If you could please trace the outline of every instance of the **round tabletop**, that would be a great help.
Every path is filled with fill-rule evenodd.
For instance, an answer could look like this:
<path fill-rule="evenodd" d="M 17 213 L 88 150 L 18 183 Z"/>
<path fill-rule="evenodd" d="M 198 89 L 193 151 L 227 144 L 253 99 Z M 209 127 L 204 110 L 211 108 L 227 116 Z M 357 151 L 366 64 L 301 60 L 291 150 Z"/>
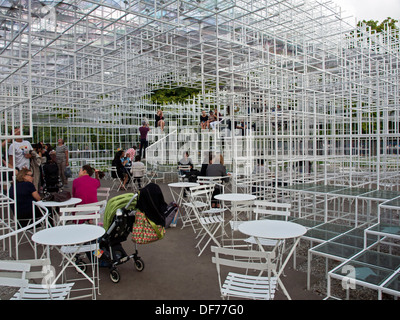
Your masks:
<path fill-rule="evenodd" d="M 175 183 L 171 183 L 167 185 L 170 187 L 180 187 L 184 188 L 189 187 L 195 187 L 200 185 L 199 183 L 189 182 L 177 182 Z"/>
<path fill-rule="evenodd" d="M 291 222 L 284 221 L 270 220 L 255 220 L 253 221 L 247 221 L 242 223 L 238 226 L 238 230 L 244 234 L 249 236 L 253 236 L 258 238 L 277 239 L 281 239 L 296 238 L 301 236 L 305 234 L 307 230 L 304 226 Z"/>
<path fill-rule="evenodd" d="M 78 204 L 83 200 L 79 198 L 73 198 L 73 197 L 68 200 L 62 202 L 50 201 L 43 201 L 41 200 L 36 203 L 38 204 L 45 207 L 61 207 Z"/>
<path fill-rule="evenodd" d="M 45 245 L 53 245 L 58 246 L 79 244 L 92 241 L 99 238 L 105 233 L 105 229 L 99 226 L 86 224 L 72 224 L 74 225 L 59 226 L 53 227 L 39 231 L 32 236 L 32 240 L 37 243 Z"/>
<path fill-rule="evenodd" d="M 215 199 L 225 201 L 234 201 L 232 202 L 239 201 L 251 201 L 256 199 L 257 197 L 254 195 L 249 194 L 231 193 L 223 193 L 225 194 L 220 194 L 215 196 Z"/>

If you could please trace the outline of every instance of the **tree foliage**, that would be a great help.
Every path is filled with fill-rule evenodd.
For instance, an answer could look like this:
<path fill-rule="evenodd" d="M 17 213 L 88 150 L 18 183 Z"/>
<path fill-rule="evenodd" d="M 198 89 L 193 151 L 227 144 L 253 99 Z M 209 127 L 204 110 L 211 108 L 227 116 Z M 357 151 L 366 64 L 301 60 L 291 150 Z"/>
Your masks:
<path fill-rule="evenodd" d="M 180 87 L 172 89 L 160 89 L 153 91 L 151 97 L 151 101 L 156 104 L 161 105 L 172 103 L 184 103 L 188 99 L 201 92 L 201 89 L 192 88 L 184 87 Z"/>
<path fill-rule="evenodd" d="M 371 20 L 367 21 L 365 20 L 358 22 L 357 26 L 362 26 L 360 25 L 365 24 L 368 26 L 373 30 L 374 30 L 379 33 L 383 31 L 387 28 L 392 30 L 399 29 L 398 25 L 396 24 L 400 21 L 394 19 L 390 17 L 388 17 L 380 23 L 379 22 L 378 20 Z"/>

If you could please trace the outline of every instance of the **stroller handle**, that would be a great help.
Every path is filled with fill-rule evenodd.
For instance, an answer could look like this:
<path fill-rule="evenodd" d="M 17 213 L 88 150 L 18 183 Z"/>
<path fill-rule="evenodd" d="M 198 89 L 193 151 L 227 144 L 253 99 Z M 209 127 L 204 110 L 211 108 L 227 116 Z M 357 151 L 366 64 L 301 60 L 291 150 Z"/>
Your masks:
<path fill-rule="evenodd" d="M 128 209 L 132 202 L 138 195 L 138 193 L 134 194 L 133 196 L 127 204 L 124 209 Z"/>

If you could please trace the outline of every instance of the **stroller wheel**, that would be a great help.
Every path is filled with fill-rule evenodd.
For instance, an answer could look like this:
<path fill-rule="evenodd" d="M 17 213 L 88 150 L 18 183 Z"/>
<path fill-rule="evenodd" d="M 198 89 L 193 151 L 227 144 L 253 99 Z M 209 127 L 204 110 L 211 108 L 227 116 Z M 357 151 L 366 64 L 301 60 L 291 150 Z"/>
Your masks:
<path fill-rule="evenodd" d="M 144 264 L 143 260 L 140 258 L 139 258 L 133 263 L 135 263 L 135 267 L 137 271 L 143 271 L 145 265 Z"/>
<path fill-rule="evenodd" d="M 110 278 L 113 283 L 118 283 L 120 280 L 120 276 L 119 272 L 115 269 L 114 269 L 110 271 Z"/>

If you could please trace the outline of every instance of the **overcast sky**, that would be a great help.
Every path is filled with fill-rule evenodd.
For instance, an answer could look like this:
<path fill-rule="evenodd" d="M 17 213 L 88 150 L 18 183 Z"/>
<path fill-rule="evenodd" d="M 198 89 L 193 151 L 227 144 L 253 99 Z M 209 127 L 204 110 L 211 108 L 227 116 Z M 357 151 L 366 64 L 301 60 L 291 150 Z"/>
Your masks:
<path fill-rule="evenodd" d="M 388 17 L 395 19 L 400 21 L 400 0 L 332 0 L 336 3 L 342 8 L 342 12 L 347 11 L 341 16 L 344 17 L 351 16 L 355 17 L 358 21 L 367 20 L 377 20 L 381 22 Z M 347 21 L 352 23 L 354 19 Z"/>

